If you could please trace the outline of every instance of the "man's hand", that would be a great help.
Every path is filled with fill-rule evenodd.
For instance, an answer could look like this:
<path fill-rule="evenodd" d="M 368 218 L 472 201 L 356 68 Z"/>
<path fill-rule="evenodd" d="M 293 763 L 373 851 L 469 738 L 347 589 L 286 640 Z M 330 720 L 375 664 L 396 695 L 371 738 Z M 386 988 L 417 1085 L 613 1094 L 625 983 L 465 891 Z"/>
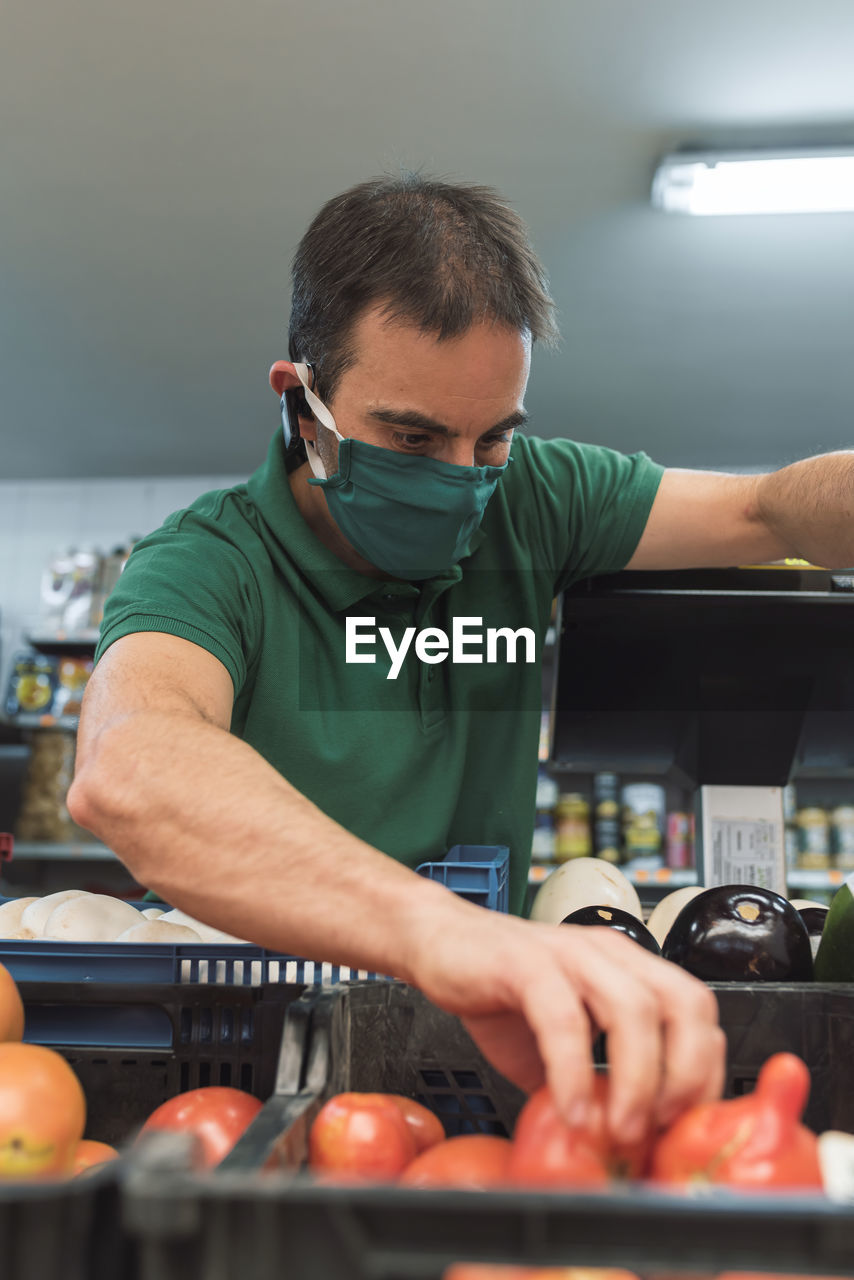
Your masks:
<path fill-rule="evenodd" d="M 563 1114 L 580 1124 L 592 1089 L 591 1041 L 598 1031 L 606 1032 L 611 1076 L 609 1127 L 614 1135 L 629 1142 L 641 1137 L 651 1125 L 664 1126 L 692 1103 L 719 1098 L 724 1082 L 726 1040 L 718 1024 L 717 1002 L 710 989 L 675 966 L 653 956 L 614 930 L 533 923 L 472 908 L 452 929 L 445 928 L 415 961 L 413 979 L 436 1004 L 460 1016 L 482 1051 L 503 1074 L 528 1092 L 547 1081 Z"/>

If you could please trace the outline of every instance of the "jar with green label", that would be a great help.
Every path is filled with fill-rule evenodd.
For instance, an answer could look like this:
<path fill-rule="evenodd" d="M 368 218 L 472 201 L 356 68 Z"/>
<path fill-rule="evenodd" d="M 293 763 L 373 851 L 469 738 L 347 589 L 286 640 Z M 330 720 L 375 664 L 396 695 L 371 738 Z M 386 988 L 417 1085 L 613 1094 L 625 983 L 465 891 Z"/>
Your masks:
<path fill-rule="evenodd" d="M 559 863 L 580 857 L 588 857 L 592 855 L 592 839 L 589 802 L 579 793 L 562 793 L 555 808 L 556 858 Z"/>

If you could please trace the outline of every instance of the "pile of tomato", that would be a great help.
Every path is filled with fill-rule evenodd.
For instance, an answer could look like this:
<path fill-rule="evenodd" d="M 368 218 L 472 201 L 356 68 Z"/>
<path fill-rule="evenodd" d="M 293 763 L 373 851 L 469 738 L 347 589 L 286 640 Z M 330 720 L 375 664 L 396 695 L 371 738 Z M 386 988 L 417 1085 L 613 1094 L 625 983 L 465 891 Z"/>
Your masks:
<path fill-rule="evenodd" d="M 755 1190 L 780 1189 L 820 1190 L 822 1181 L 816 1136 L 800 1122 L 810 1086 L 808 1067 L 793 1054 L 772 1055 L 761 1070 L 755 1092 L 733 1100 L 701 1104 L 686 1110 L 669 1129 L 628 1145 L 612 1137 L 607 1124 L 608 1076 L 598 1074 L 586 1123 L 573 1127 L 559 1112 L 546 1086 L 531 1096 L 520 1111 L 512 1138 L 476 1134 L 447 1138 L 436 1116 L 415 1101 L 390 1094 L 344 1093 L 327 1100 L 314 1121 L 309 1138 L 309 1168 L 322 1181 L 395 1181 L 408 1186 L 480 1189 L 505 1186 L 573 1190 L 603 1188 L 616 1181 L 650 1179 L 661 1184 L 682 1186 L 715 1183 Z"/>

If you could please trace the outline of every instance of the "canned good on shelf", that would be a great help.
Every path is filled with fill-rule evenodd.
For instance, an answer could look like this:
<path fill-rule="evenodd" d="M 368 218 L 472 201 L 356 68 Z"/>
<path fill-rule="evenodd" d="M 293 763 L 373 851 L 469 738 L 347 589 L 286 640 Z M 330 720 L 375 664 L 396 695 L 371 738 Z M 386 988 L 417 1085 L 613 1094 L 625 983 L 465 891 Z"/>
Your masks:
<path fill-rule="evenodd" d="M 651 783 L 635 783 L 626 785 L 622 789 L 623 842 L 626 858 L 647 857 L 661 854 L 663 837 L 665 806 L 665 792 L 662 785 Z"/>
<path fill-rule="evenodd" d="M 848 805 L 841 805 L 832 810 L 830 814 L 831 840 L 831 850 L 834 856 L 835 865 L 841 869 L 849 870 L 854 868 L 854 806 Z"/>
<path fill-rule="evenodd" d="M 557 861 L 566 861 L 578 857 L 589 857 L 592 853 L 592 835 L 590 817 L 590 805 L 580 793 L 565 793 L 560 796 L 555 811 L 556 855 Z"/>
<path fill-rule="evenodd" d="M 671 811 L 667 816 L 666 841 L 666 865 L 673 869 L 683 869 L 691 867 L 694 861 L 693 852 L 693 815 L 683 811 Z"/>
<path fill-rule="evenodd" d="M 796 824 L 798 832 L 798 864 L 801 868 L 812 869 L 827 869 L 831 866 L 830 823 L 829 816 L 826 810 L 816 805 L 800 809 L 796 816 Z"/>

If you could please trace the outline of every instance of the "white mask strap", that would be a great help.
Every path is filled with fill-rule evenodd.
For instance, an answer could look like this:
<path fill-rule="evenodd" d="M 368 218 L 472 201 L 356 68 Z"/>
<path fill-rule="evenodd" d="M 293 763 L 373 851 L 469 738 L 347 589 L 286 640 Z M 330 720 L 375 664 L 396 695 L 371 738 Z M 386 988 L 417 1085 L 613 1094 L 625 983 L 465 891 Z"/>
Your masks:
<path fill-rule="evenodd" d="M 294 363 L 293 367 L 303 387 L 306 400 L 315 417 L 319 422 L 333 433 L 339 442 L 345 440 L 338 430 L 333 417 L 328 409 L 309 387 L 309 369 L 306 363 Z M 308 462 L 316 478 L 322 480 L 327 479 L 326 471 L 317 449 L 316 443 L 304 438 Z"/>

